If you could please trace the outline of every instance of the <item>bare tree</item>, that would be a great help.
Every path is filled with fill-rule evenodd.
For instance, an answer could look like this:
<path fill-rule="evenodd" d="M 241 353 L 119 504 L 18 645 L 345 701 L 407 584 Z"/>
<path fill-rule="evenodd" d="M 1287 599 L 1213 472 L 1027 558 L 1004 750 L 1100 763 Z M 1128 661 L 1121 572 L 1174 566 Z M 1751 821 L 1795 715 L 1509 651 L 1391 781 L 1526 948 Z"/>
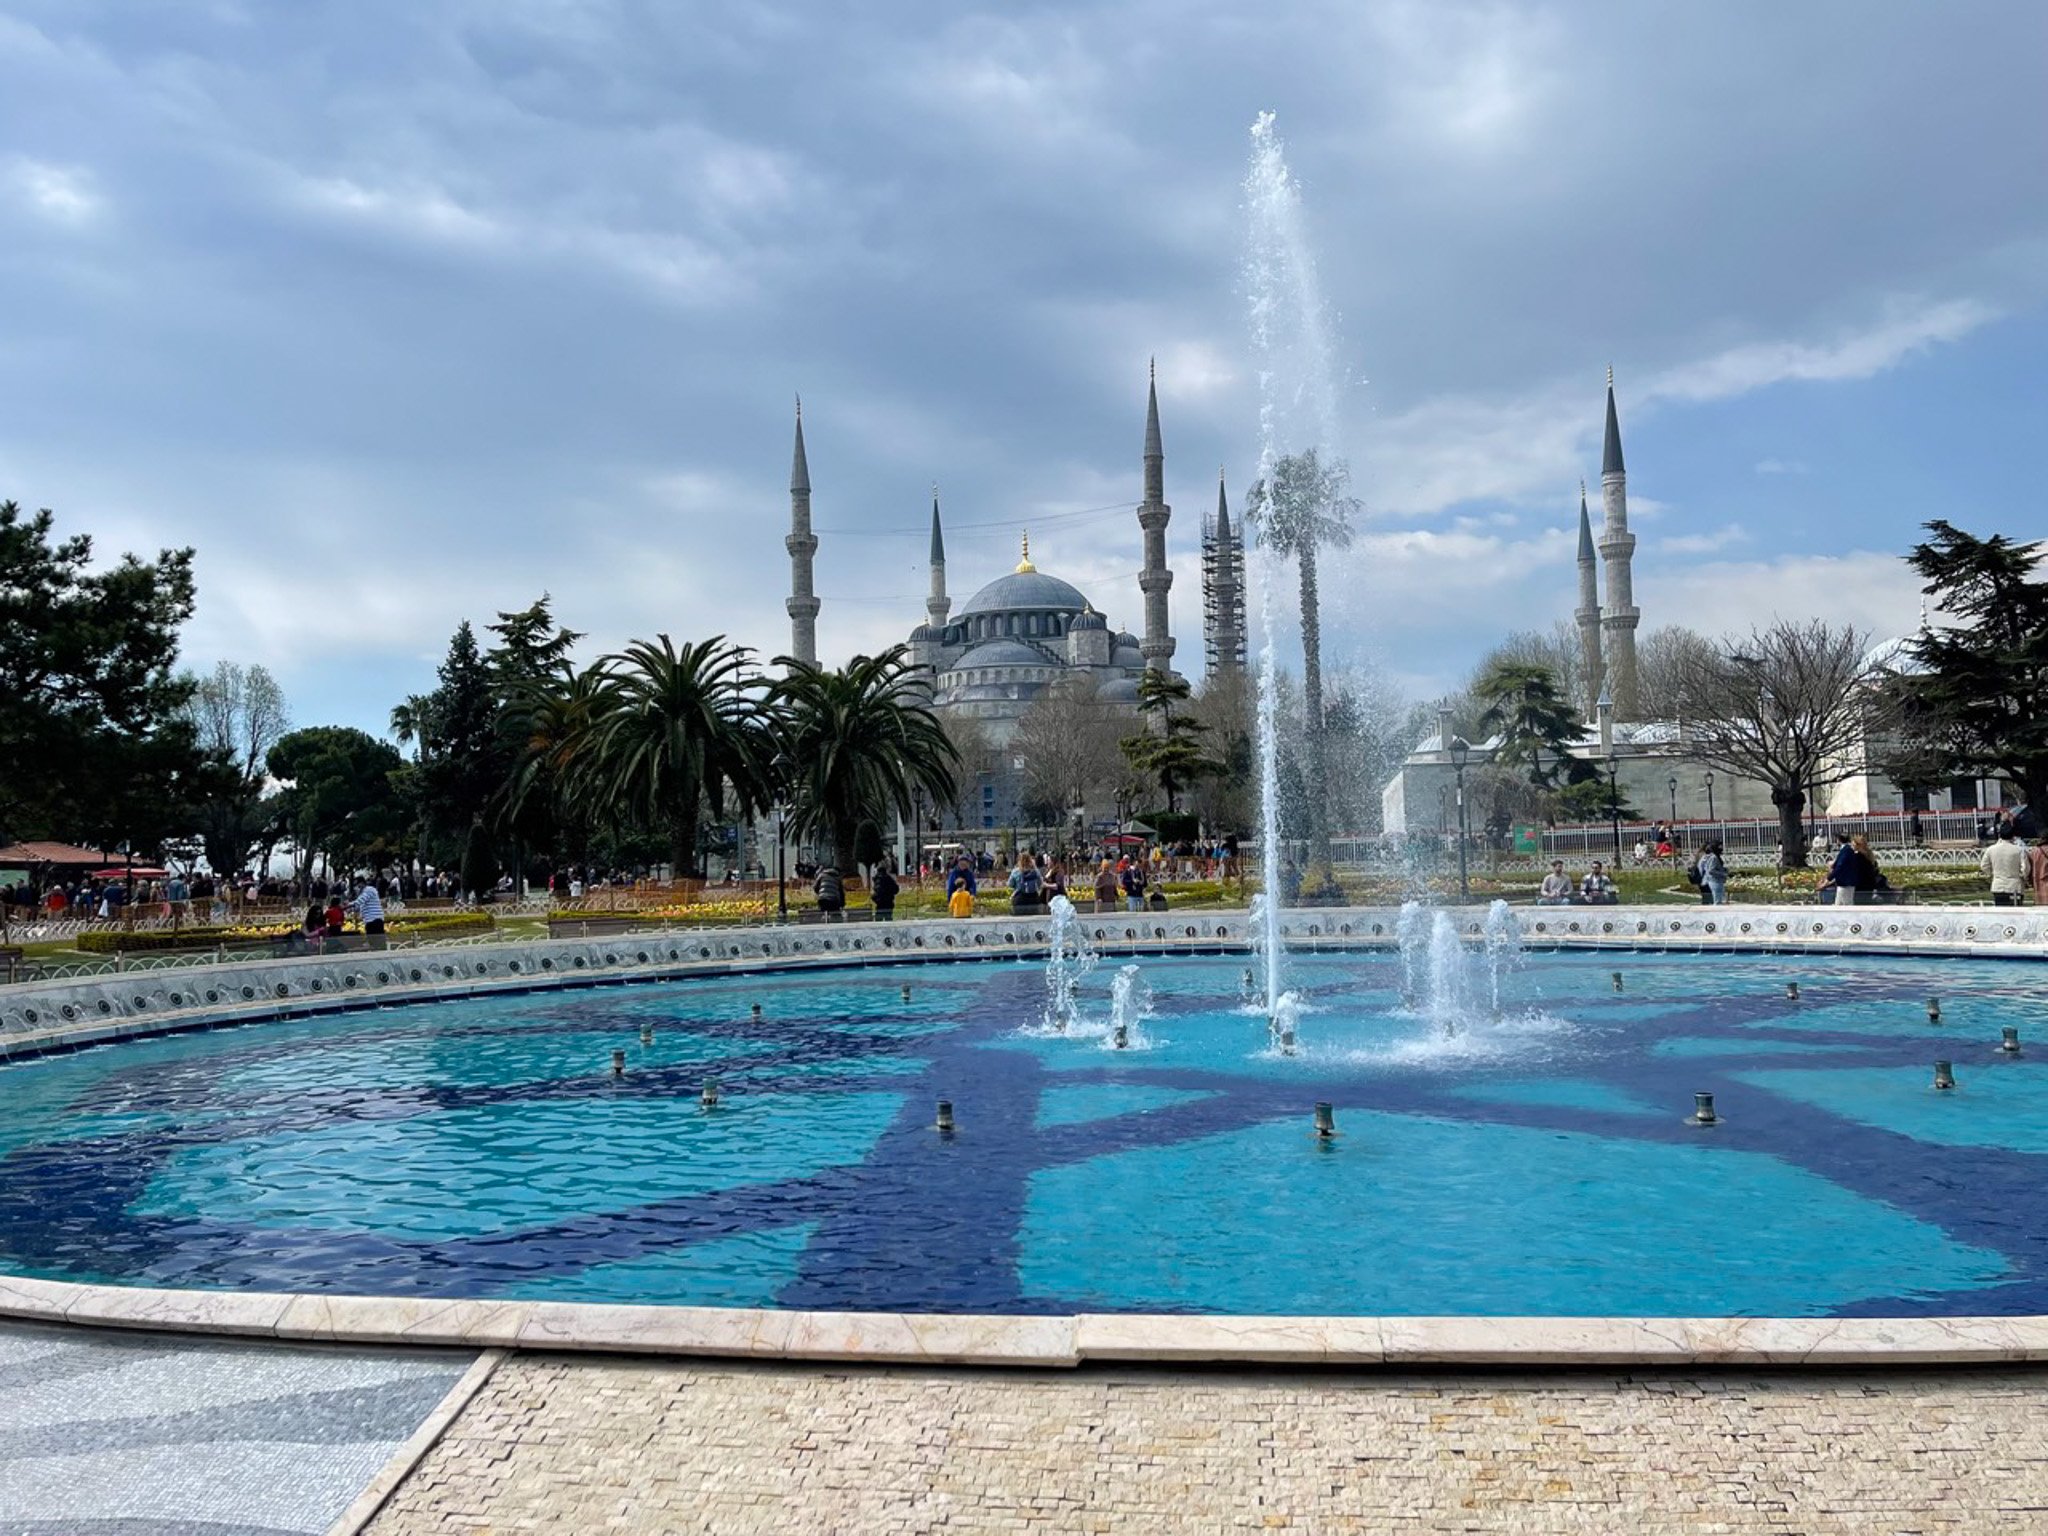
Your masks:
<path fill-rule="evenodd" d="M 931 815 L 956 827 L 980 826 L 980 791 L 985 780 L 999 772 L 1001 759 L 992 737 L 979 721 L 969 716 L 947 713 L 939 717 L 942 730 L 954 748 L 958 762 L 954 799 L 949 803 L 932 807 Z"/>
<path fill-rule="evenodd" d="M 1189 791 L 1187 805 L 1215 832 L 1246 832 L 1255 824 L 1257 791 L 1255 731 L 1256 711 L 1256 686 L 1249 668 L 1231 667 L 1209 673 L 1193 703 L 1193 714 L 1207 730 L 1207 739 L 1222 771 L 1199 780 Z"/>
<path fill-rule="evenodd" d="M 200 812 L 202 842 L 209 866 L 220 876 L 233 875 L 264 832 L 258 808 L 267 782 L 267 754 L 291 729 L 284 691 L 264 666 L 220 661 L 211 673 L 196 678 L 187 711 L 202 750 L 216 769 Z"/>
<path fill-rule="evenodd" d="M 1086 808 L 1105 793 L 1116 776 L 1120 757 L 1117 742 L 1140 728 L 1132 708 L 1102 700 L 1096 680 L 1084 673 L 1071 674 L 1048 687 L 1021 716 L 1010 741 L 1011 752 L 1022 763 L 1022 802 L 1028 812 L 1053 823 L 1070 811 Z"/>
<path fill-rule="evenodd" d="M 1688 703 L 1689 746 L 1693 755 L 1706 763 L 1768 785 L 1779 814 L 1784 863 L 1805 864 L 1802 816 L 1810 790 L 1842 781 L 1862 771 L 1866 740 L 1877 723 L 1871 714 L 1879 693 L 1871 685 L 1866 639 L 1853 628 L 1814 620 L 1801 623 L 1786 621 L 1693 654 L 1677 676 Z"/>
<path fill-rule="evenodd" d="M 1683 693 L 1688 670 L 1704 663 L 1716 653 L 1716 643 L 1686 626 L 1670 625 L 1647 632 L 1638 644 L 1638 691 L 1645 720 L 1688 720 L 1697 713 Z"/>

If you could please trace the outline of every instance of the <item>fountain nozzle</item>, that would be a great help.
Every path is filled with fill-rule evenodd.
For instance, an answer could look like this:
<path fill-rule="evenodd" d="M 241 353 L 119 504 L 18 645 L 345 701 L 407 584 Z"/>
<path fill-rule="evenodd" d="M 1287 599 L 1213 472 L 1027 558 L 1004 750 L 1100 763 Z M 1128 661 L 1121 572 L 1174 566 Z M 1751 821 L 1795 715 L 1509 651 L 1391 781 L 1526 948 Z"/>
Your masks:
<path fill-rule="evenodd" d="M 1785 995 L 1790 1000 L 1800 1000 L 1800 987 L 1797 981 L 1786 982 Z"/>
<path fill-rule="evenodd" d="M 2020 1053 L 2021 1048 L 2018 1028 L 2014 1026 L 2004 1026 L 2002 1030 L 2002 1036 L 1999 1049 L 2004 1053 L 2016 1055 Z"/>
<path fill-rule="evenodd" d="M 1315 1135 L 1320 1139 L 1328 1140 L 1338 1135 L 1334 1121 L 1333 1105 L 1326 1101 L 1318 1101 L 1314 1107 L 1314 1121 Z"/>
<path fill-rule="evenodd" d="M 940 1098 L 936 1105 L 935 1129 L 943 1135 L 951 1135 L 956 1130 L 952 1101 Z"/>
<path fill-rule="evenodd" d="M 1953 1074 L 1952 1063 L 1948 1060 L 1937 1060 L 1934 1065 L 1933 1086 L 1938 1090 L 1953 1090 L 1957 1085 Z"/>
<path fill-rule="evenodd" d="M 1940 999 L 1936 997 L 1930 997 L 1927 1002 L 1927 1015 L 1930 1023 L 1937 1024 L 1941 1023 L 1942 1013 Z"/>
<path fill-rule="evenodd" d="M 622 1077 L 625 1069 L 625 1052 L 622 1048 L 611 1052 L 611 1075 L 615 1077 Z"/>
<path fill-rule="evenodd" d="M 1624 988 L 1623 972 L 1616 971 L 1611 974 L 1611 982 L 1613 991 L 1617 993 L 1623 992 Z"/>
<path fill-rule="evenodd" d="M 716 1081 L 707 1081 L 702 1088 L 700 1095 L 700 1104 L 703 1109 L 708 1111 L 716 1108 L 719 1103 L 719 1090 Z"/>
<path fill-rule="evenodd" d="M 1718 1124 L 1718 1117 L 1714 1104 L 1714 1095 L 1710 1092 L 1695 1092 L 1695 1113 L 1690 1117 L 1691 1123 L 1701 1126 Z"/>

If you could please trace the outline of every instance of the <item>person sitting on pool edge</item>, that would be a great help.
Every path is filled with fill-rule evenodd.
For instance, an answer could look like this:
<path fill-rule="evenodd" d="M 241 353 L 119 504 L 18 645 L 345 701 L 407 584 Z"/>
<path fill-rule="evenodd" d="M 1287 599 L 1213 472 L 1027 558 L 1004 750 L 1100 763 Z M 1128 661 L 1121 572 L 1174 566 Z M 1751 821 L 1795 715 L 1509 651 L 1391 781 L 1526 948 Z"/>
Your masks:
<path fill-rule="evenodd" d="M 1595 859 L 1580 886 L 1580 900 L 1585 904 L 1615 904 L 1618 900 L 1617 886 L 1605 872 L 1601 861 Z"/>

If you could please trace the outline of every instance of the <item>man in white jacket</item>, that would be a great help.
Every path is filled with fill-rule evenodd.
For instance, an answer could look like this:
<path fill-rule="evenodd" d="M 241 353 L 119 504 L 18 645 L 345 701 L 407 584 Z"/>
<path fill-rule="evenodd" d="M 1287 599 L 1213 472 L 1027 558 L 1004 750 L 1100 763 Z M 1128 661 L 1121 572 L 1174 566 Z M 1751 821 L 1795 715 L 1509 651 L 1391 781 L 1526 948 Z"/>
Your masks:
<path fill-rule="evenodd" d="M 2027 876 L 2027 854 L 2016 842 L 2010 823 L 2000 823 L 1997 839 L 1984 852 L 1980 861 L 1980 869 L 1989 879 L 1993 903 L 1998 906 L 2017 906 L 2021 904 Z"/>

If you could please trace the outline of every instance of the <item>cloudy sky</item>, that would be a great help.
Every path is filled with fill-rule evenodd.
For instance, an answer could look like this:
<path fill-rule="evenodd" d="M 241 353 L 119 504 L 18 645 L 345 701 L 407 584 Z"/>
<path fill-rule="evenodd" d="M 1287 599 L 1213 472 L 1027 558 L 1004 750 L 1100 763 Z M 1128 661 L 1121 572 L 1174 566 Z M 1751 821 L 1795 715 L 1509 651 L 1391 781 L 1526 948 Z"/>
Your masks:
<path fill-rule="evenodd" d="M 1335 328 L 1340 439 L 1368 508 L 1365 538 L 1331 575 L 1340 651 L 1380 658 L 1419 693 L 1445 687 L 1502 631 L 1569 613 L 1577 479 L 1596 477 L 1604 368 L 1619 379 L 1644 621 L 1723 629 L 1798 611 L 1892 631 L 1913 623 L 1918 594 L 1895 557 L 1936 514 L 1981 531 L 2048 534 L 2036 460 L 2048 403 L 2048 9 L 2030 4 L 1669 6 L 1167 0 L 834 7 L 748 0 L 185 0 L 0 0 L 0 490 L 115 548 L 196 545 L 202 596 L 185 655 L 268 663 L 301 721 L 382 726 L 393 701 L 426 685 L 453 625 L 550 594 L 594 654 L 633 635 L 722 633 L 781 652 L 791 399 L 805 397 L 827 660 L 893 642 L 921 617 L 928 488 L 942 486 L 956 600 L 1010 565 L 1024 525 L 1040 566 L 1080 583 L 1119 625 L 1139 627 L 1135 518 L 1146 358 L 1158 355 L 1182 661 L 1200 667 L 1195 527 L 1224 465 L 1236 499 L 1258 462 L 1258 393 L 1245 323 L 1245 170 L 1254 115 L 1277 112 Z"/>

